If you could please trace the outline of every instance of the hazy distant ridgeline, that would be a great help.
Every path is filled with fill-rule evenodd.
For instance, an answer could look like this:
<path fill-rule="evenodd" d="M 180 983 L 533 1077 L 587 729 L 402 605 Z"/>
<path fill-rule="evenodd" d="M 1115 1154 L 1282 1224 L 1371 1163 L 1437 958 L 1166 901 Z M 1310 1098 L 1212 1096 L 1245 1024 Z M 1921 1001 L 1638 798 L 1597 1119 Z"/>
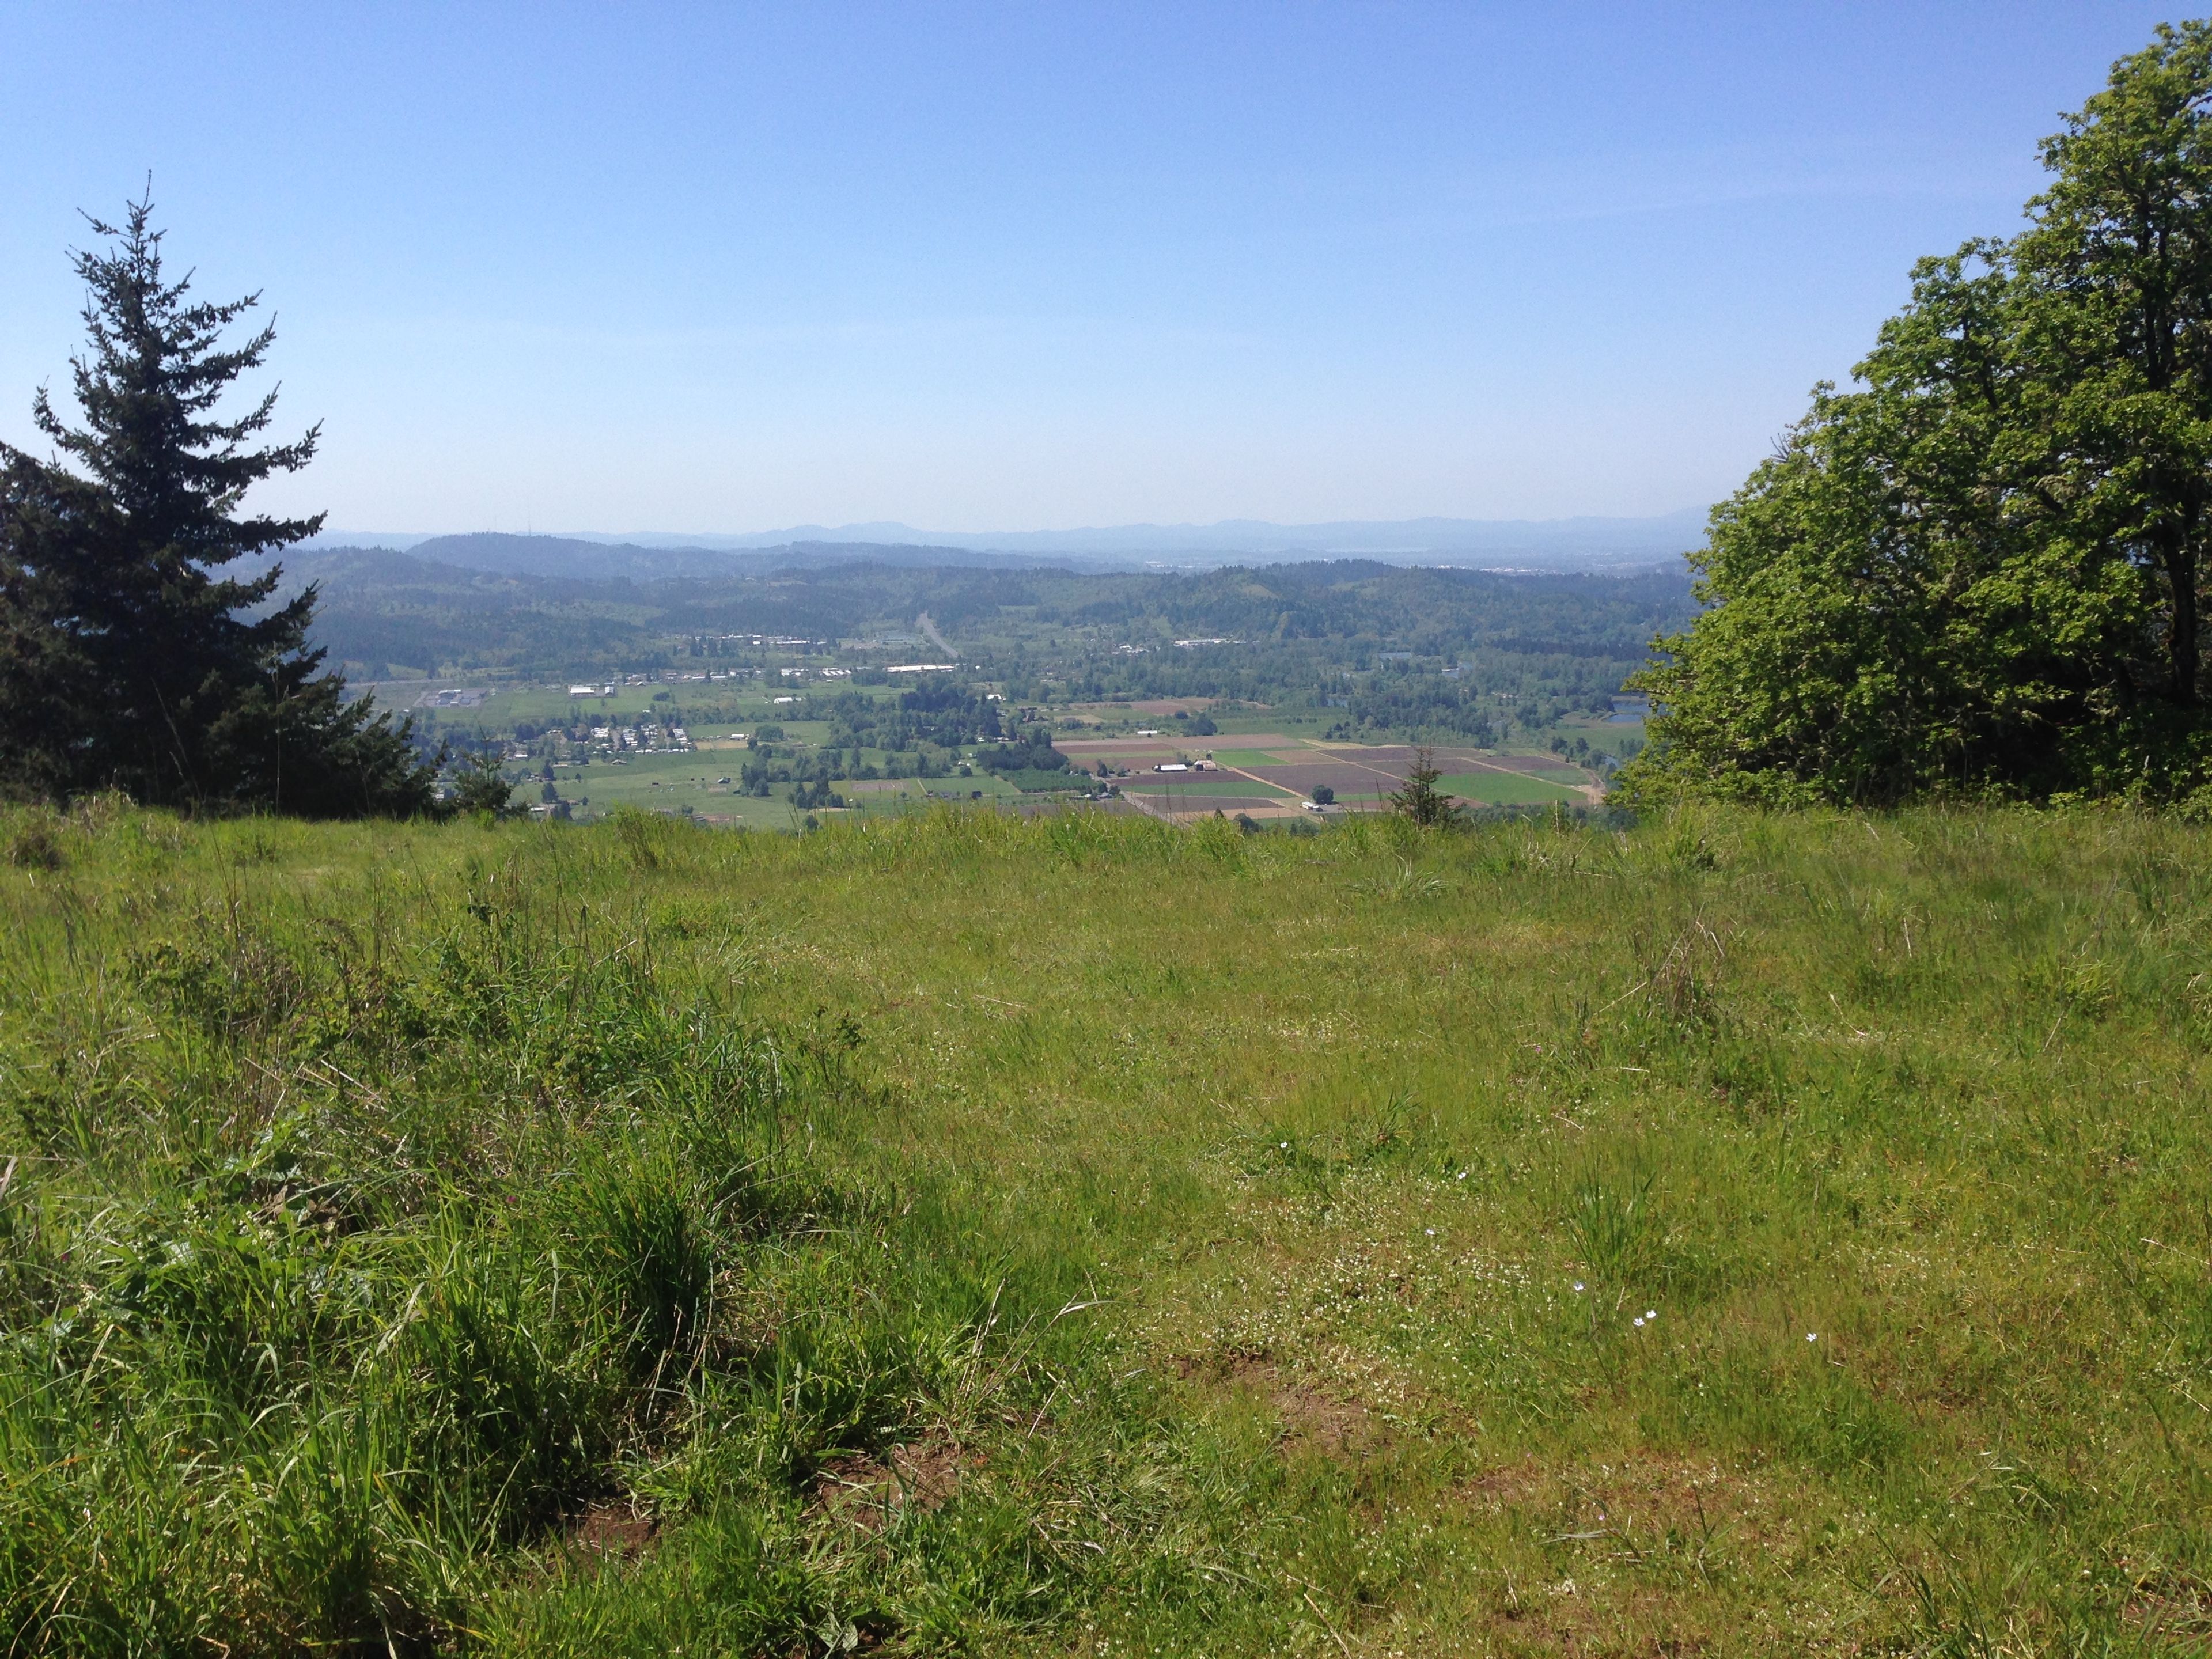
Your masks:
<path fill-rule="evenodd" d="M 1230 520 L 1206 526 L 1133 526 L 1039 532 L 932 532 L 890 521 L 830 527 L 813 525 L 740 535 L 638 532 L 625 533 L 420 535 L 337 529 L 319 538 L 322 545 L 384 545 L 459 566 L 554 574 L 708 574 L 720 568 L 708 554 L 761 554 L 787 560 L 864 556 L 885 563 L 1041 563 L 1127 567 L 1151 561 L 1186 564 L 1373 558 L 1390 562 L 1462 562 L 1560 569 L 1609 568 L 1672 560 L 1702 541 L 1705 512 L 1698 507 L 1654 518 L 1498 521 L 1435 518 L 1284 526 L 1256 520 Z"/>
<path fill-rule="evenodd" d="M 1035 565 L 1046 560 L 982 553 L 956 546 L 793 543 L 742 552 L 691 545 L 645 545 L 551 536 L 482 532 L 434 538 L 414 543 L 404 550 L 419 559 L 467 569 L 588 581 L 660 580 L 672 578 L 712 579 L 763 574 L 787 567 L 858 562 L 909 567 Z"/>

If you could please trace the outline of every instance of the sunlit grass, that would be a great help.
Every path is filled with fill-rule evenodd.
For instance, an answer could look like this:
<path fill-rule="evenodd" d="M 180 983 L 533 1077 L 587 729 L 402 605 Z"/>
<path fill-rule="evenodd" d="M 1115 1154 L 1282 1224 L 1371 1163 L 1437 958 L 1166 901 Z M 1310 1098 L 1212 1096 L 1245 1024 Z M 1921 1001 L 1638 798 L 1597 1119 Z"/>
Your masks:
<path fill-rule="evenodd" d="M 1525 823 L 1425 837 L 1361 819 L 1306 837 L 1093 816 L 937 811 L 795 837 L 714 833 L 637 816 L 590 828 L 211 825 L 104 808 L 0 823 L 1 1169 L 15 1158 L 0 1213 L 0 1626 L 21 1652 L 460 1647 L 544 1652 L 932 1650 L 1085 1652 L 2196 1651 L 2212 1626 L 2204 1532 L 2212 1374 L 2212 1163 L 2201 1081 L 2212 1024 L 2212 837 L 2159 819 L 2017 813 L 1680 817 L 1626 832 Z"/>

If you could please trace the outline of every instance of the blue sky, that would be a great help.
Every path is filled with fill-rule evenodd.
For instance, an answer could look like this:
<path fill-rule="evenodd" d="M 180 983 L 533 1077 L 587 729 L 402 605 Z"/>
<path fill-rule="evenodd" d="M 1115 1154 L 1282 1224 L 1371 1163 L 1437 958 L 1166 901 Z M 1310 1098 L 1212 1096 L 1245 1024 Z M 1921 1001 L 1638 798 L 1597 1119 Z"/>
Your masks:
<path fill-rule="evenodd" d="M 265 501 L 385 529 L 728 530 L 893 518 L 931 528 L 1013 529 L 1143 521 L 1648 514 L 1707 502 L 1730 491 L 1822 378 L 1842 378 L 1901 298 L 1912 258 L 2014 227 L 2040 178 L 2034 144 L 2169 12 L 2120 0 L 1942 3 L 1886 5 L 482 6 L 0 4 L 0 438 L 27 443 L 33 388 L 64 385 L 80 302 L 64 253 L 151 172 L 172 257 L 215 296 L 258 287 L 277 315 L 284 416 L 325 421 L 324 458 Z"/>

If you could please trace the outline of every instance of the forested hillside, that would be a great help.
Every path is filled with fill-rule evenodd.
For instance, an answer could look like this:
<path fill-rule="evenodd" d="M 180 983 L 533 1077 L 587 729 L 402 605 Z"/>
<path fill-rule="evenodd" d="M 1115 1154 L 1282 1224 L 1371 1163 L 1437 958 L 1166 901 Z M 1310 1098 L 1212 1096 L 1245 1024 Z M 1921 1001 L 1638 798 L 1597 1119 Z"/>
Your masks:
<path fill-rule="evenodd" d="M 316 640 L 365 678 L 381 678 L 398 666 L 443 673 L 483 668 L 539 678 L 658 668 L 694 654 L 720 655 L 726 636 L 786 635 L 825 642 L 913 629 L 922 614 L 955 646 L 963 667 L 1030 683 L 1050 674 L 1067 696 L 1225 696 L 1259 700 L 1318 691 L 1333 674 L 1375 671 L 1389 651 L 1428 659 L 1430 669 L 1469 665 L 1464 685 L 1433 678 L 1422 687 L 1340 688 L 1369 711 L 1461 705 L 1470 693 L 1541 691 L 1577 707 L 1602 702 L 1644 658 L 1650 640 L 1692 615 L 1687 574 L 1677 569 L 1604 576 L 1500 573 L 1334 561 L 1181 574 L 1092 574 L 1049 569 L 895 566 L 864 562 L 771 568 L 742 578 L 589 581 L 460 569 L 386 550 L 318 550 L 289 557 L 290 580 L 319 585 Z M 1194 637 L 1223 644 L 1177 649 Z"/>

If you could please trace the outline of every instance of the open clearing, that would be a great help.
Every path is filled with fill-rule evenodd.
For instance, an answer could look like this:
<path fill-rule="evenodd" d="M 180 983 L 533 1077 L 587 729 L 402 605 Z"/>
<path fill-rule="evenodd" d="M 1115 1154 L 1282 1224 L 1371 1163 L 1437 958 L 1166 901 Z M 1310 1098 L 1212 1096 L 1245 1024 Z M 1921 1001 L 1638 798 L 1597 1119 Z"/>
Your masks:
<path fill-rule="evenodd" d="M 21 1653 L 424 1649 L 574 1654 L 861 1650 L 1245 1655 L 2199 1652 L 2212 1627 L 2212 1350 L 2210 837 L 2157 820 L 2009 813 L 1680 817 L 1624 833 L 1519 823 L 1431 836 L 1357 816 L 1304 839 L 1072 811 L 1039 820 L 943 808 L 804 837 L 730 835 L 641 816 L 585 828 L 189 823 L 129 811 L 6 821 L 0 1070 L 0 1619 Z"/>

